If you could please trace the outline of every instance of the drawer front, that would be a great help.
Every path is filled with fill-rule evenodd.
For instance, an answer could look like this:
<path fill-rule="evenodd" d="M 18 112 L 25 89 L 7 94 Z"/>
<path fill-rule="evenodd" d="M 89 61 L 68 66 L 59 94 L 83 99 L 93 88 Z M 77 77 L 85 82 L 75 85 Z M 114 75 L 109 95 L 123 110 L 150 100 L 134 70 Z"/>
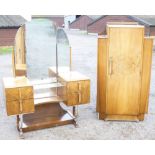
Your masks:
<path fill-rule="evenodd" d="M 70 83 L 66 85 L 68 86 L 67 89 L 67 98 L 66 105 L 71 106 L 83 104 L 89 103 L 90 101 L 90 82 L 89 80 L 85 80 L 85 81 L 72 82 L 68 82 Z"/>
<path fill-rule="evenodd" d="M 79 82 L 70 82 L 68 83 L 67 84 L 67 92 L 78 92 L 81 86 L 81 83 Z"/>
<path fill-rule="evenodd" d="M 18 88 L 10 88 L 5 90 L 6 101 L 13 101 L 21 99 L 33 99 L 33 87 L 29 86 L 28 87 Z"/>
<path fill-rule="evenodd" d="M 34 99 L 25 99 L 27 100 L 22 100 L 22 109 L 23 107 L 22 113 L 31 113 L 35 111 L 34 104 Z"/>
<path fill-rule="evenodd" d="M 29 86 L 27 87 L 19 88 L 15 88 L 5 89 L 6 105 L 8 117 L 10 115 L 17 115 L 23 113 L 29 113 L 34 112 L 34 106 L 33 91 L 33 87 Z M 22 113 L 20 109 L 20 108 L 22 109 Z M 20 106 L 20 102 L 21 102 L 21 106 Z"/>
<path fill-rule="evenodd" d="M 33 99 L 29 99 L 27 100 L 21 100 L 21 107 L 20 105 L 20 101 L 18 100 L 14 101 L 10 101 L 6 102 L 7 113 L 8 117 L 10 115 L 17 115 L 23 113 L 31 113 L 35 111 L 34 108 L 34 101 Z M 22 112 L 19 110 L 22 109 Z"/>
<path fill-rule="evenodd" d="M 83 104 L 91 102 L 90 101 L 90 81 L 88 80 L 86 81 L 81 81 L 81 103 Z"/>
<path fill-rule="evenodd" d="M 5 89 L 5 97 L 7 102 L 14 101 L 19 99 L 19 90 L 17 89 L 12 88 L 8 89 Z"/>
<path fill-rule="evenodd" d="M 68 93 L 67 95 L 67 99 L 66 103 L 65 101 L 66 105 L 71 106 L 78 105 L 79 103 L 79 94 L 77 93 Z"/>
<path fill-rule="evenodd" d="M 81 81 L 71 82 L 67 83 L 67 91 L 70 92 L 77 92 L 81 91 L 82 92 L 86 91 L 86 90 L 90 92 L 90 80 L 83 80 L 85 81 Z"/>
<path fill-rule="evenodd" d="M 20 111 L 19 101 L 15 100 L 17 101 L 7 101 L 6 104 L 7 114 L 8 116 L 13 115 L 18 115 Z"/>
<path fill-rule="evenodd" d="M 29 86 L 31 87 L 26 87 L 20 88 L 21 95 L 21 99 L 25 100 L 26 99 L 33 99 L 33 87 Z"/>

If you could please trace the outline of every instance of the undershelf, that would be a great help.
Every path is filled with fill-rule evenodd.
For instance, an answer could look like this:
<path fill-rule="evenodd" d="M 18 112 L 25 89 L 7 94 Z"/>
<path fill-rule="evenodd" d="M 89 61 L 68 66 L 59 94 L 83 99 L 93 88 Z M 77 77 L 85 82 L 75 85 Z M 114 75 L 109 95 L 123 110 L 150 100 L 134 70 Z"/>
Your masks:
<path fill-rule="evenodd" d="M 61 104 L 56 103 L 50 104 L 50 103 L 48 104 L 40 105 L 35 107 L 35 112 L 30 114 L 27 114 L 23 115 L 23 126 L 22 128 L 23 132 L 27 132 L 29 131 L 41 129 L 46 128 L 63 125 L 72 124 L 76 125 L 75 118 L 71 113 L 70 113 L 63 109 L 60 105 Z M 19 131 L 19 125 L 18 127 L 19 121 L 19 119 L 17 119 L 17 127 Z"/>

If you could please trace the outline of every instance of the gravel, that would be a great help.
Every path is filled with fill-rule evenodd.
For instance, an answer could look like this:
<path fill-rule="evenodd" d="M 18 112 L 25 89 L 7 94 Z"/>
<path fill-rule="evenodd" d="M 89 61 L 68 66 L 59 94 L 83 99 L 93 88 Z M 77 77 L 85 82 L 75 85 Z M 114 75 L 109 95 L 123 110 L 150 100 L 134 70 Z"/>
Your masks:
<path fill-rule="evenodd" d="M 145 120 L 141 122 L 127 122 L 107 121 L 99 120 L 95 111 L 96 103 L 96 77 L 97 55 L 97 36 L 93 35 L 88 35 L 84 32 L 71 30 L 67 32 L 72 47 L 73 61 L 73 69 L 78 71 L 90 77 L 91 79 L 91 104 L 79 106 L 79 115 L 78 120 L 79 128 L 75 128 L 73 125 L 69 125 L 51 128 L 35 131 L 24 133 L 26 139 L 50 139 L 54 140 L 71 139 L 88 139 L 92 140 L 99 139 L 155 139 L 155 95 L 154 91 L 155 81 L 155 69 L 155 53 L 153 53 L 153 58 L 152 73 L 149 106 L 149 113 L 145 116 Z M 0 139 L 19 139 L 18 132 L 16 128 L 16 117 L 12 116 L 8 117 L 6 114 L 5 105 L 3 100 L 2 81 L 2 77 L 12 76 L 11 67 L 11 55 L 9 54 L 7 55 L 0 55 Z"/>

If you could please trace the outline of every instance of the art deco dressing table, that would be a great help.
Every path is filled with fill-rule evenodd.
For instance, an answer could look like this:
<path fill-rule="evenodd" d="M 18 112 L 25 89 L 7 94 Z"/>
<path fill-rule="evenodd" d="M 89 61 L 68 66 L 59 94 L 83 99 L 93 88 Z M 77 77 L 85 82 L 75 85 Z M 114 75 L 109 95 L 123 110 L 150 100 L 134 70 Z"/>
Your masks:
<path fill-rule="evenodd" d="M 53 22 L 43 19 L 37 19 L 31 21 L 20 27 L 16 34 L 15 43 L 13 54 L 13 67 L 14 77 L 8 77 L 3 79 L 5 96 L 6 104 L 6 108 L 8 116 L 13 115 L 17 115 L 17 127 L 20 132 L 20 134 L 22 137 L 24 132 L 60 125 L 72 124 L 77 125 L 76 118 L 76 106 L 79 105 L 85 104 L 90 102 L 90 79 L 76 71 L 72 71 L 71 66 L 71 48 L 66 34 L 63 29 L 58 29 Z M 70 112 L 60 105 L 63 104 L 73 107 L 73 112 Z"/>

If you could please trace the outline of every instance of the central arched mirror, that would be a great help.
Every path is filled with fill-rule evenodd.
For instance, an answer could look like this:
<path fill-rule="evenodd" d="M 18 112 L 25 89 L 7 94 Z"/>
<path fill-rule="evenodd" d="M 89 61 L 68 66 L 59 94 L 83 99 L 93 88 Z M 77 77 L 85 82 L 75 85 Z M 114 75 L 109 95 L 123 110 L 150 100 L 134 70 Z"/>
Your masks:
<path fill-rule="evenodd" d="M 43 79 L 48 77 L 48 67 L 51 66 L 56 66 L 56 29 L 55 25 L 52 21 L 44 19 L 36 19 L 25 24 L 25 43 L 26 55 L 27 73 L 27 77 L 31 79 Z"/>

